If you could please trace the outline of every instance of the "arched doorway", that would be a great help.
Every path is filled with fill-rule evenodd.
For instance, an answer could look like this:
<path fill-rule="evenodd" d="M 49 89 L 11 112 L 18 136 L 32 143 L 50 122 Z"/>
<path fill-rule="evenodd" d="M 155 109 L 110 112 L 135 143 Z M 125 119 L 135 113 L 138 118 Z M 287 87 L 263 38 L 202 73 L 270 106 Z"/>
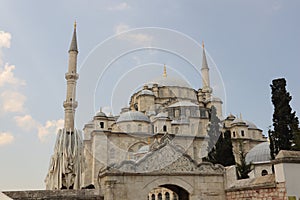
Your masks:
<path fill-rule="evenodd" d="M 189 193 L 183 188 L 179 186 L 171 184 L 163 184 L 165 185 L 160 185 L 160 186 L 151 190 L 148 195 L 148 199 L 155 200 L 163 200 L 161 199 L 168 200 L 189 200 Z"/>

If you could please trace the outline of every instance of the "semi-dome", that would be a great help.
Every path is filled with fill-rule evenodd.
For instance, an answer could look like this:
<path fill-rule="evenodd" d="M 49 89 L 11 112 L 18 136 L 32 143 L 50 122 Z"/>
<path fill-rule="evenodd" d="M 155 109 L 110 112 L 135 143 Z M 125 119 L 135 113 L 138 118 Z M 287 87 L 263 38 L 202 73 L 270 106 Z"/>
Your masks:
<path fill-rule="evenodd" d="M 163 77 L 156 79 L 148 83 L 149 84 L 153 85 L 154 84 L 158 84 L 158 86 L 171 86 L 184 87 L 191 88 L 190 84 L 188 84 L 188 82 L 182 79 L 173 77 Z"/>
<path fill-rule="evenodd" d="M 198 105 L 190 101 L 180 101 L 175 103 L 170 105 L 169 107 L 198 107 Z"/>
<path fill-rule="evenodd" d="M 245 120 L 245 121 L 248 126 L 248 128 L 253 129 L 258 129 L 258 127 L 252 122 Z"/>
<path fill-rule="evenodd" d="M 269 142 L 264 142 L 255 146 L 247 153 L 246 158 L 246 162 L 249 163 L 251 162 L 255 164 L 256 163 L 262 163 L 269 162 L 271 159 L 270 153 Z"/>
<path fill-rule="evenodd" d="M 150 121 L 148 117 L 142 113 L 138 111 L 130 111 L 122 113 L 118 119 L 117 120 L 117 124 L 118 122 L 135 121 L 139 121 L 146 122 L 150 123 Z"/>

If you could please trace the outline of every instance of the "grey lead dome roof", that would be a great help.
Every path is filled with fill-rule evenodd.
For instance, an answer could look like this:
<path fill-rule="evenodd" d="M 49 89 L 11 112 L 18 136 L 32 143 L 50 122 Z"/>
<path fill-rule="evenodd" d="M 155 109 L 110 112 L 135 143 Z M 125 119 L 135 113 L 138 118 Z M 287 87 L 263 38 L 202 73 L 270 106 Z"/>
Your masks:
<path fill-rule="evenodd" d="M 162 77 L 160 78 L 159 78 L 148 83 L 149 84 L 158 84 L 160 86 L 173 86 L 184 87 L 191 88 L 190 84 L 186 83 L 188 82 L 184 80 L 179 78 L 169 77 Z"/>
<path fill-rule="evenodd" d="M 245 125 L 249 127 L 247 128 L 254 129 L 258 129 L 258 127 L 253 123 L 249 121 L 240 119 L 241 118 L 236 118 L 235 120 L 231 122 L 231 125 L 236 124 L 245 124 Z"/>
<path fill-rule="evenodd" d="M 196 107 L 200 106 L 192 102 L 188 101 L 180 101 L 175 103 L 170 105 L 169 107 Z"/>
<path fill-rule="evenodd" d="M 129 112 L 122 113 L 118 119 L 117 120 L 117 124 L 118 122 L 135 121 L 141 121 L 150 123 L 150 119 L 145 115 L 142 113 L 138 111 L 127 111 Z"/>
<path fill-rule="evenodd" d="M 253 163 L 262 163 L 269 162 L 271 159 L 270 153 L 269 142 L 264 142 L 255 146 L 247 153 L 246 158 L 246 162 L 248 163 L 252 162 Z"/>

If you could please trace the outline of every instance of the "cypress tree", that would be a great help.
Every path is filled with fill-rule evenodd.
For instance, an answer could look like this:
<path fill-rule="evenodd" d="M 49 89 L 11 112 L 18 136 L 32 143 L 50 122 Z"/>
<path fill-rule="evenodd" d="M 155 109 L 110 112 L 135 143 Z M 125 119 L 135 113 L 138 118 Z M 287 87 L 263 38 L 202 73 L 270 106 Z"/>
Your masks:
<path fill-rule="evenodd" d="M 292 98 L 289 93 L 286 89 L 286 81 L 283 77 L 279 79 L 272 80 L 271 88 L 272 92 L 272 102 L 274 106 L 273 120 L 273 124 L 274 130 L 270 132 L 270 139 L 272 143 L 273 147 L 271 149 L 273 152 L 272 159 L 278 154 L 280 150 L 293 150 L 291 149 L 297 150 L 299 147 L 299 122 L 295 112 L 293 112 L 289 104 Z"/>
<path fill-rule="evenodd" d="M 220 146 L 219 144 L 217 145 L 217 143 L 221 133 L 220 130 L 220 121 L 218 117 L 217 116 L 217 112 L 215 107 L 213 106 L 212 105 L 210 112 L 210 121 L 208 129 L 208 135 L 209 139 L 208 142 L 208 146 L 207 151 L 208 149 L 208 156 L 203 160 L 211 162 L 215 164 L 218 163 L 217 148 L 218 145 L 218 147 Z"/>
<path fill-rule="evenodd" d="M 222 159 L 222 163 L 220 163 L 224 166 L 228 166 L 235 165 L 235 158 L 233 152 L 233 147 L 231 137 L 231 133 L 228 129 L 224 134 L 224 140 L 221 154 Z"/>
<path fill-rule="evenodd" d="M 252 163 L 247 163 L 246 160 L 246 153 L 245 153 L 242 141 L 239 141 L 239 163 L 236 163 L 236 167 L 237 171 L 238 179 L 244 179 L 249 178 L 248 174 L 252 171 Z"/>
<path fill-rule="evenodd" d="M 220 130 L 220 121 L 216 114 L 216 110 L 214 106 L 213 108 L 212 106 L 210 116 L 210 121 L 208 134 L 209 138 L 208 145 L 208 156 L 204 160 L 211 162 L 214 164 L 220 164 L 224 166 L 228 166 L 236 164 L 235 163 L 235 159 L 233 153 L 233 148 L 231 139 L 231 135 L 230 131 L 226 131 L 223 136 Z"/>

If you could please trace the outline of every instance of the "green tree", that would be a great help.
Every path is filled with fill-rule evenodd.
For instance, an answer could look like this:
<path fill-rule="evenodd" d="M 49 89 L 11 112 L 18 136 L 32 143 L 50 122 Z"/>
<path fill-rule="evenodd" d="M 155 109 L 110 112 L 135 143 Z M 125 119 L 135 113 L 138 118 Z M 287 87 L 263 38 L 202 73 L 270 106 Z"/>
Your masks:
<path fill-rule="evenodd" d="M 216 114 L 216 110 L 214 106 L 213 108 L 212 106 L 210 116 L 210 121 L 208 133 L 209 138 L 208 145 L 208 156 L 203 160 L 211 162 L 215 164 L 220 164 L 224 166 L 228 166 L 236 164 L 235 163 L 232 147 L 231 135 L 230 131 L 226 131 L 223 136 L 220 130 L 220 121 Z"/>
<path fill-rule="evenodd" d="M 252 163 L 247 163 L 246 160 L 246 153 L 245 153 L 242 141 L 239 141 L 239 163 L 236 163 L 236 167 L 237 171 L 238 179 L 244 179 L 249 178 L 248 174 L 252 171 Z"/>
<path fill-rule="evenodd" d="M 221 157 L 220 159 L 221 161 L 220 165 L 221 163 L 224 166 L 228 166 L 235 165 L 235 158 L 233 152 L 233 147 L 231 137 L 231 133 L 228 129 L 224 134 L 224 139 L 222 144 Z"/>
<path fill-rule="evenodd" d="M 274 106 L 273 120 L 273 124 L 274 130 L 269 132 L 271 142 L 273 146 L 273 151 L 271 157 L 274 158 L 278 154 L 280 150 L 300 150 L 299 145 L 300 147 L 299 136 L 299 122 L 295 112 L 293 112 L 289 104 L 292 98 L 289 93 L 286 89 L 286 81 L 283 77 L 279 79 L 272 80 L 271 88 L 272 92 L 272 102 Z"/>
<path fill-rule="evenodd" d="M 215 107 L 213 106 L 212 105 L 210 112 L 210 120 L 208 128 L 208 135 L 209 139 L 208 142 L 208 146 L 207 151 L 208 149 L 208 156 L 203 160 L 210 162 L 214 163 L 214 164 L 218 163 L 218 157 L 219 150 L 217 153 L 217 150 L 221 144 L 219 143 L 223 142 L 221 141 L 220 140 L 218 145 L 217 143 L 221 134 L 220 129 L 220 121 L 218 117 L 217 116 L 217 112 Z"/>

